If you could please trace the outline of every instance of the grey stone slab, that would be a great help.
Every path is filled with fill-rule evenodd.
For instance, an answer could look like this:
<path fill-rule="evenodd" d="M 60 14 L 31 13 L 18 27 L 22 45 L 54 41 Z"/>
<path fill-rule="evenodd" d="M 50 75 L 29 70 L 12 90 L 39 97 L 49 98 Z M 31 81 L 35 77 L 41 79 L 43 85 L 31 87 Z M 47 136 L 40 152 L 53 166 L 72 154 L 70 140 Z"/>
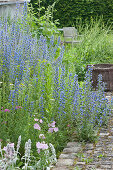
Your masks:
<path fill-rule="evenodd" d="M 103 151 L 102 150 L 98 151 L 95 150 L 94 153 L 95 156 L 100 156 L 98 155 L 103 154 Z"/>
<path fill-rule="evenodd" d="M 108 139 L 113 140 L 113 136 L 108 136 Z"/>
<path fill-rule="evenodd" d="M 96 149 L 98 147 L 102 147 L 102 144 L 98 144 L 100 143 L 96 144 Z"/>
<path fill-rule="evenodd" d="M 96 167 L 94 166 L 96 165 L 86 165 L 86 170 L 91 170 Z"/>
<path fill-rule="evenodd" d="M 75 165 L 73 169 L 74 170 L 83 170 L 84 165 Z"/>
<path fill-rule="evenodd" d="M 76 158 L 76 154 L 75 153 L 65 154 L 62 153 L 59 158 L 62 159 L 75 159 Z"/>
<path fill-rule="evenodd" d="M 113 147 L 106 147 L 108 148 L 104 150 L 107 151 L 105 150 L 109 151 L 112 151 L 113 149 Z"/>
<path fill-rule="evenodd" d="M 89 165 L 96 165 L 94 166 L 99 167 L 101 164 L 101 162 L 97 161 L 93 162 L 90 162 Z"/>
<path fill-rule="evenodd" d="M 111 165 L 111 161 L 103 161 L 105 162 L 101 161 L 101 164 L 104 165 Z"/>
<path fill-rule="evenodd" d="M 76 165 L 85 165 L 85 162 L 77 162 Z"/>
<path fill-rule="evenodd" d="M 101 167 L 99 168 L 108 169 L 106 170 L 111 169 L 111 165 L 101 165 Z"/>
<path fill-rule="evenodd" d="M 102 157 L 101 160 L 106 162 L 107 161 L 111 161 L 113 159 L 111 157 L 107 157 L 105 154 L 105 157 Z"/>
<path fill-rule="evenodd" d="M 72 159 L 58 159 L 58 162 L 56 163 L 56 167 L 68 166 L 72 166 L 74 162 L 74 160 Z"/>
<path fill-rule="evenodd" d="M 87 144 L 86 143 L 85 148 L 90 149 L 90 150 L 94 148 L 93 144 L 91 143 L 92 144 Z"/>
<path fill-rule="evenodd" d="M 69 168 L 65 166 L 61 167 L 55 167 L 50 170 L 69 170 Z"/>
<path fill-rule="evenodd" d="M 102 151 L 104 149 L 101 145 L 101 147 L 97 147 L 96 146 L 95 151 Z"/>
<path fill-rule="evenodd" d="M 77 142 L 68 142 L 67 145 L 67 147 L 81 147 L 81 144 Z"/>
<path fill-rule="evenodd" d="M 92 150 L 85 150 L 85 153 L 90 154 L 92 153 Z"/>
<path fill-rule="evenodd" d="M 76 153 L 80 151 L 81 149 L 81 147 L 72 147 L 70 148 L 64 148 L 63 153 Z"/>
<path fill-rule="evenodd" d="M 113 157 L 113 153 L 110 149 L 110 151 L 104 151 L 104 152 L 107 158 L 108 157 Z"/>
<path fill-rule="evenodd" d="M 107 129 L 102 127 L 100 130 L 100 132 L 105 132 L 103 133 L 107 132 Z"/>
<path fill-rule="evenodd" d="M 100 133 L 99 135 L 100 137 L 104 137 L 109 135 L 109 133 Z"/>
<path fill-rule="evenodd" d="M 111 141 L 105 141 L 104 145 L 105 144 L 107 146 L 111 144 Z"/>
<path fill-rule="evenodd" d="M 96 169 L 94 169 L 94 170 L 103 170 L 104 169 L 96 168 Z M 92 170 L 93 170 L 93 169 Z"/>
<path fill-rule="evenodd" d="M 111 155 L 110 153 L 105 156 L 110 157 L 112 157 L 113 159 L 113 152 Z"/>

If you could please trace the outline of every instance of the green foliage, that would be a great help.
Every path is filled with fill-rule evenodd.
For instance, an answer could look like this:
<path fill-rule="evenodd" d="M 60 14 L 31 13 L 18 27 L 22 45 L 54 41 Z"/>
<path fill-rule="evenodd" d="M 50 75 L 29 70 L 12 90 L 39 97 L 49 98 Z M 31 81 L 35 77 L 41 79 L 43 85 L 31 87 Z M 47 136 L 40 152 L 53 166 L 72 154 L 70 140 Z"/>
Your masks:
<path fill-rule="evenodd" d="M 66 26 L 70 26 L 74 25 L 75 27 L 79 26 L 77 24 L 78 20 L 81 20 L 84 26 L 86 23 L 90 23 L 91 22 L 91 18 L 95 19 L 97 17 L 101 18 L 99 17 L 103 16 L 104 23 L 108 23 L 109 21 L 109 24 L 113 23 L 113 4 L 112 0 L 69 0 L 71 1 L 65 0 L 43 0 L 42 4 L 46 9 L 48 5 L 52 5 L 54 1 L 55 2 L 56 2 L 54 14 L 54 19 L 55 19 L 59 18 L 60 26 L 61 27 Z M 32 3 L 35 10 L 37 9 L 37 6 L 35 4 L 36 1 L 32 0 L 31 0 L 31 4 Z"/>
<path fill-rule="evenodd" d="M 34 4 L 38 7 L 35 9 L 34 9 L 32 4 L 29 5 L 28 9 L 27 22 L 30 26 L 31 31 L 33 34 L 38 36 L 38 39 L 41 34 L 45 36 L 50 39 L 51 36 L 58 33 L 58 31 L 56 25 L 60 24 L 59 23 L 57 19 L 53 21 L 53 13 L 55 4 L 54 2 L 51 6 L 50 4 L 45 10 L 45 7 L 42 6 L 42 1 L 39 0 L 37 3 Z M 43 10 L 43 14 L 42 12 Z"/>
<path fill-rule="evenodd" d="M 81 31 L 82 29 L 82 35 L 81 37 L 82 43 L 74 45 L 73 49 L 72 46 L 68 45 L 67 44 L 65 48 L 64 61 L 68 62 L 67 66 L 68 70 L 76 72 L 78 75 L 79 81 L 83 81 L 84 79 L 87 64 L 91 64 L 108 63 L 113 63 L 113 39 L 113 35 L 110 27 L 105 26 L 102 19 L 96 21 L 96 23 L 92 18 L 92 21 L 90 25 L 85 25 L 87 26 L 83 29 L 80 23 L 79 27 Z"/>

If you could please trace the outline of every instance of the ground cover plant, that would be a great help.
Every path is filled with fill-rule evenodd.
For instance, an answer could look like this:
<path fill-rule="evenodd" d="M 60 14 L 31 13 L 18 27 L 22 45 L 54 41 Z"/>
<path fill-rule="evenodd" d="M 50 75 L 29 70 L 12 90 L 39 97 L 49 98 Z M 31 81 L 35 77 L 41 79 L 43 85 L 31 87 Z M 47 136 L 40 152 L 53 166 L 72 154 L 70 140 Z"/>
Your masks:
<path fill-rule="evenodd" d="M 32 35 L 27 21 L 26 4 L 25 4 L 21 24 L 18 21 L 18 16 L 16 16 L 9 26 L 6 18 L 0 20 L 0 125 L 0 168 L 11 169 L 11 168 L 30 169 L 48 169 L 52 164 L 56 162 L 56 157 L 63 148 L 65 144 L 71 137 L 73 131 L 76 131 L 76 140 L 81 141 L 94 141 L 96 137 L 96 131 L 103 125 L 107 125 L 107 118 L 110 113 L 108 102 L 105 96 L 102 84 L 102 77 L 99 75 L 98 92 L 92 91 L 91 78 L 91 74 L 92 68 L 89 68 L 85 76 L 84 82 L 82 86 L 79 86 L 78 77 L 74 70 L 69 70 L 64 59 L 64 54 L 65 48 L 62 44 L 59 37 L 57 43 L 54 39 L 53 35 L 48 44 L 46 39 L 42 34 L 38 40 L 36 36 Z"/>

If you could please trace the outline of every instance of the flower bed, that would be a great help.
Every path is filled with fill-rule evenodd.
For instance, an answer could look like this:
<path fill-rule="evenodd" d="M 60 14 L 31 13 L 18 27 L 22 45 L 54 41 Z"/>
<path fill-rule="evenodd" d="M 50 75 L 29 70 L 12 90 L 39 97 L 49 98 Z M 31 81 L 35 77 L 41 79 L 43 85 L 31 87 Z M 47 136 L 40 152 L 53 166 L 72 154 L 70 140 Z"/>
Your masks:
<path fill-rule="evenodd" d="M 49 44 L 43 35 L 38 39 L 32 35 L 26 21 L 26 13 L 24 13 L 23 18 L 20 25 L 16 17 L 9 26 L 7 20 L 1 20 L 0 25 L 0 92 L 0 121 L 1 125 L 0 134 L 1 144 L 1 156 L 0 167 L 12 167 L 16 166 L 24 169 L 31 168 L 29 169 L 37 168 L 42 169 L 52 166 L 50 165 L 56 161 L 55 149 L 58 157 L 60 151 L 62 150 L 69 139 L 73 131 L 76 131 L 76 140 L 81 141 L 91 141 L 95 140 L 95 133 L 101 125 L 107 125 L 107 117 L 110 112 L 108 102 L 103 91 L 101 76 L 99 76 L 98 93 L 93 91 L 92 92 L 91 77 L 92 68 L 89 68 L 82 86 L 79 85 L 77 74 L 73 74 L 65 67 L 65 63 L 63 60 L 64 46 L 60 45 L 60 37 L 57 42 L 54 42 L 54 38 L 52 35 Z M 14 144 L 18 141 L 16 150 Z M 20 145 L 20 140 L 21 142 L 21 148 Z"/>

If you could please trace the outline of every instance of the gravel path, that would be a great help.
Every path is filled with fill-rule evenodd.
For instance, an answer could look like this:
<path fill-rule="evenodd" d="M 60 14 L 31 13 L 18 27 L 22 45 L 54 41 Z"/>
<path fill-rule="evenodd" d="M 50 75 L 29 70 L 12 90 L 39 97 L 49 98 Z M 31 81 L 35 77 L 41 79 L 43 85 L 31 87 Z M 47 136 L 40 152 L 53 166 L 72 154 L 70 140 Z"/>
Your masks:
<path fill-rule="evenodd" d="M 88 143 L 85 145 L 81 144 L 83 143 L 74 142 L 70 142 L 68 143 L 66 149 L 65 147 L 63 151 L 61 154 L 55 167 L 51 168 L 53 170 L 113 170 L 113 113 L 110 117 L 109 122 L 109 124 L 107 128 L 101 128 L 99 132 L 98 133 L 98 138 L 99 136 L 97 143 L 93 144 L 94 143 Z M 107 93 L 106 95 L 110 100 L 111 93 Z"/>

